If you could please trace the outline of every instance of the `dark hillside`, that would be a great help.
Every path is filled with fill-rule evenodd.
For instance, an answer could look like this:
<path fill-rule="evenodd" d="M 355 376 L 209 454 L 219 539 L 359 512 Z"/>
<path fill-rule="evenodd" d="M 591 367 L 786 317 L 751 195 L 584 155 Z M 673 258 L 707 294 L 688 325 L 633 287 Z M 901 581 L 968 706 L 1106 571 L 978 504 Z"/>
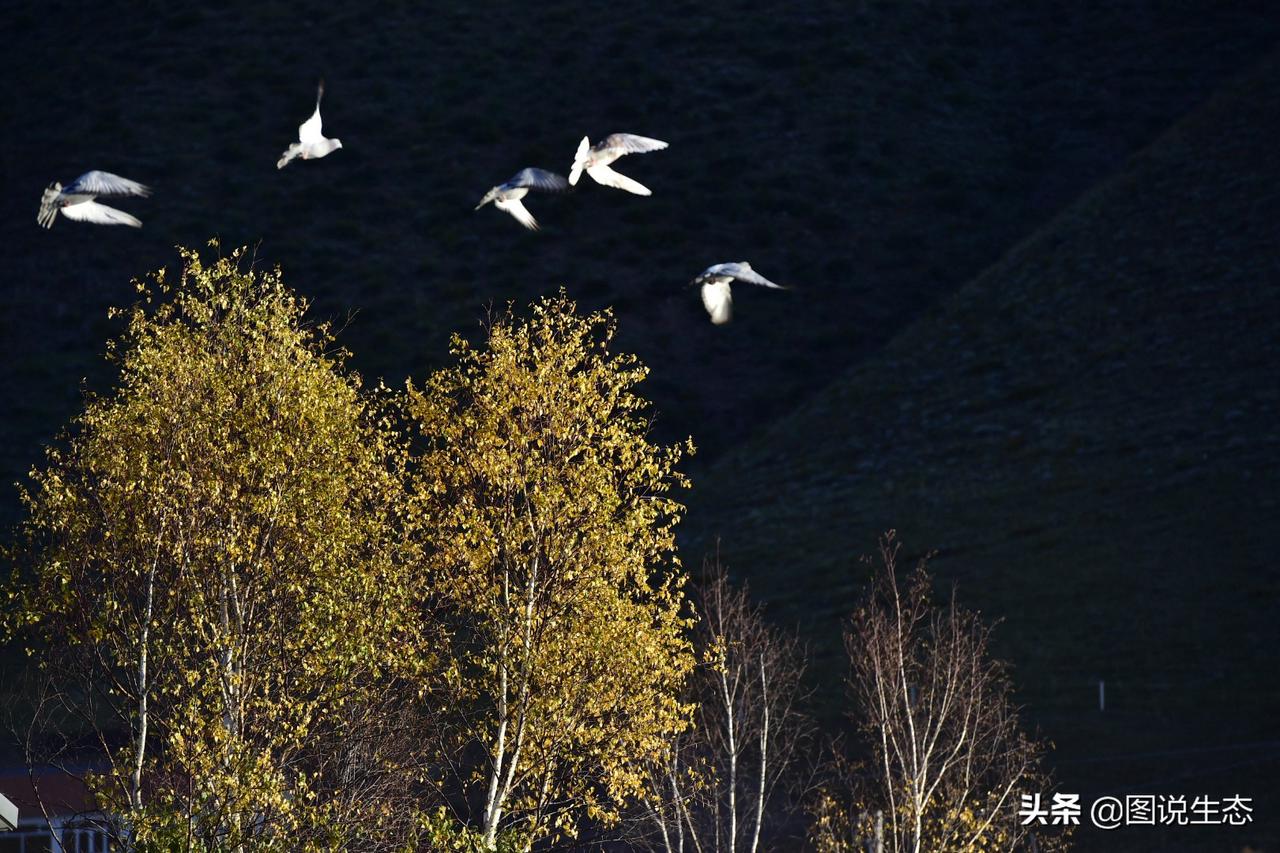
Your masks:
<path fill-rule="evenodd" d="M 75 409 L 80 377 L 101 383 L 106 306 L 130 300 L 129 278 L 174 260 L 173 244 L 260 242 L 260 260 L 284 265 L 288 282 L 316 299 L 316 316 L 353 319 L 342 337 L 364 372 L 394 381 L 442 360 L 449 331 L 474 328 L 487 303 L 526 298 L 564 284 L 587 304 L 616 306 L 624 344 L 649 362 L 665 435 L 695 434 L 706 461 L 830 381 L 1100 178 L 1275 42 L 1280 26 L 1266 2 L 992 3 L 823 2 L 787 4 L 720 1 L 672 4 L 294 4 L 72 3 L 9 6 L 0 74 L 7 126 L 0 164 L 3 179 L 0 340 L 0 478 L 8 484 L 38 458 L 39 447 Z M 629 130 L 670 140 L 670 151 L 626 159 L 620 169 L 655 188 L 650 200 L 588 185 L 569 198 L 531 201 L 545 233 L 530 236 L 502 213 L 470 210 L 483 191 L 528 164 L 566 170 L 579 137 Z M 123 204 L 146 223 L 141 232 L 60 221 L 46 234 L 33 222 L 41 189 L 93 167 L 153 184 L 156 196 Z M 712 329 L 685 283 L 708 263 L 739 258 L 799 290 L 791 294 L 742 293 L 734 325 Z M 326 160 L 275 170 L 275 160 L 310 110 L 315 79 L 326 76 L 325 128 L 347 146 Z M 13 492 L 6 485 L 0 518 L 13 517 Z"/>
<path fill-rule="evenodd" d="M 895 525 L 908 545 L 940 549 L 933 565 L 945 583 L 958 582 L 961 600 L 1004 622 L 997 635 L 1032 717 L 1057 745 L 1063 790 L 1084 793 L 1169 793 L 1254 796 L 1256 825 L 1243 835 L 1187 829 L 1082 836 L 1083 850 L 1239 850 L 1250 837 L 1280 844 L 1280 686 L 1275 678 L 1280 637 L 1280 381 L 1280 57 L 1272 56 L 1241 83 L 1231 86 L 968 286 L 898 332 L 890 344 L 795 411 L 723 458 L 699 484 L 688 526 L 690 560 L 720 535 L 723 556 L 786 621 L 803 620 L 835 684 L 839 627 L 867 573 L 854 558 L 873 549 L 877 532 Z M 1098 711 L 1098 679 L 1106 680 L 1107 710 Z"/>

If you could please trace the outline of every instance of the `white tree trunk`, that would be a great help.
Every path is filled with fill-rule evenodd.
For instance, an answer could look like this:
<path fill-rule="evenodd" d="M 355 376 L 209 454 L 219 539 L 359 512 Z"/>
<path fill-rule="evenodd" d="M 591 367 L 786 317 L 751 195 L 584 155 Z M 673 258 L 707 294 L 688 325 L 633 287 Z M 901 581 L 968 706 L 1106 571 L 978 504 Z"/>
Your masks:
<path fill-rule="evenodd" d="M 141 781 L 147 746 L 149 715 L 148 703 L 150 686 L 148 669 L 149 655 L 149 636 L 153 614 L 155 578 L 159 556 L 160 543 L 158 537 L 157 542 L 156 554 L 148 571 L 145 594 L 145 603 L 141 633 L 137 674 L 138 706 L 138 727 L 135 742 L 135 751 L 129 795 L 130 805 L 136 810 L 140 810 L 142 806 Z"/>
<path fill-rule="evenodd" d="M 760 751 L 756 809 L 755 819 L 750 849 L 752 853 L 756 853 L 761 832 L 765 799 L 768 762 L 768 742 L 770 731 L 770 712 L 768 682 L 763 653 L 760 658 L 760 674 L 762 719 L 759 740 Z"/>

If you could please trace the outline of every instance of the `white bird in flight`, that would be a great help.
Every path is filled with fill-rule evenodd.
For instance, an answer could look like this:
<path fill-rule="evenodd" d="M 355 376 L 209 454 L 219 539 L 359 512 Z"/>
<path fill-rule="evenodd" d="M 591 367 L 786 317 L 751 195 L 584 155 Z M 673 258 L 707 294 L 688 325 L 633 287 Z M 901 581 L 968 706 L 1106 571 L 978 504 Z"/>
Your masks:
<path fill-rule="evenodd" d="M 569 176 L 569 184 L 575 186 L 584 170 L 599 184 L 620 189 L 637 195 L 648 196 L 652 193 L 648 188 L 633 179 L 610 169 L 609 164 L 628 154 L 662 150 L 669 146 L 666 142 L 646 137 L 624 133 L 614 133 L 592 146 L 585 135 L 580 143 Z"/>
<path fill-rule="evenodd" d="M 141 222 L 134 216 L 94 201 L 99 196 L 149 196 L 152 192 L 147 186 L 104 171 L 93 170 L 83 174 L 66 187 L 55 181 L 44 191 L 37 220 L 46 230 L 52 227 L 59 211 L 69 219 L 106 225 L 127 225 L 133 227 L 141 227 Z"/>
<path fill-rule="evenodd" d="M 569 183 L 563 176 L 544 170 L 530 167 L 520 171 L 509 180 L 489 190 L 476 206 L 475 211 L 492 202 L 498 209 L 508 212 L 518 221 L 530 230 L 539 230 L 539 225 L 532 215 L 524 206 L 521 200 L 532 190 L 551 192 L 560 192 L 568 189 Z"/>
<path fill-rule="evenodd" d="M 709 267 L 695 278 L 692 283 L 701 287 L 700 292 L 702 302 L 710 317 L 713 324 L 720 325 L 730 322 L 732 310 L 730 283 L 735 280 L 776 289 L 788 289 L 783 286 L 770 281 L 753 270 L 748 262 L 731 262 L 718 264 Z"/>
<path fill-rule="evenodd" d="M 322 158 L 335 150 L 343 147 L 341 141 L 336 138 L 330 139 L 324 137 L 322 133 L 322 121 L 320 111 L 320 104 L 324 91 L 324 84 L 322 79 L 319 84 L 315 110 L 309 119 L 302 123 L 298 129 L 299 141 L 288 146 L 277 163 L 277 168 L 281 169 L 292 160 L 299 157 L 305 160 Z"/>

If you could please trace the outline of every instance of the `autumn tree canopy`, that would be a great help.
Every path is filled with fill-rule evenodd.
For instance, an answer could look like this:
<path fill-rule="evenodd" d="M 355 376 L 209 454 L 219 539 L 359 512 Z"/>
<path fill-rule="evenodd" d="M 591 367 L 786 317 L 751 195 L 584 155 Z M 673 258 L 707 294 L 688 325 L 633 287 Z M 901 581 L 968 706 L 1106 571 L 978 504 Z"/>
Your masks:
<path fill-rule="evenodd" d="M 391 799 L 366 795 L 406 788 L 388 783 L 380 741 L 362 709 L 384 701 L 385 686 L 412 675 L 419 658 L 400 653 L 416 645 L 400 524 L 403 454 L 398 438 L 333 348 L 327 328 L 303 323 L 306 304 L 284 286 L 278 272 L 249 270 L 242 250 L 206 265 L 195 252 L 183 251 L 183 269 L 176 282 L 162 271 L 138 286 L 141 302 L 124 312 L 128 330 L 108 347 L 119 377 L 108 393 L 90 396 L 23 496 L 29 513 L 18 552 L 19 626 L 32 630 L 57 706 L 95 734 L 107 767 L 93 782 L 104 807 L 121 819 L 121 834 L 128 843 L 225 849 L 329 846 L 366 831 L 365 847 L 396 820 Z"/>
<path fill-rule="evenodd" d="M 688 446 L 662 447 L 651 443 L 646 403 L 633 390 L 647 373 L 633 357 L 609 353 L 614 324 L 607 314 L 581 315 L 563 294 L 536 303 L 527 321 L 505 315 L 492 322 L 482 347 L 454 339 L 455 364 L 409 390 L 409 406 L 427 447 L 417 462 L 416 487 L 430 569 L 430 586 L 451 623 L 455 663 L 436 690 L 458 713 L 459 750 L 470 749 L 454 766 L 472 812 L 466 822 L 490 848 L 505 831 L 525 839 L 574 834 L 584 816 L 607 825 L 641 786 L 644 764 L 666 750 L 670 737 L 686 725 L 690 711 L 680 702 L 681 687 L 693 663 L 672 528 L 682 512 L 671 492 L 686 482 L 675 466 Z"/>
<path fill-rule="evenodd" d="M 42 677 L 31 742 L 62 743 L 75 763 L 92 765 L 89 781 L 121 849 L 532 850 L 615 828 L 623 814 L 642 816 L 650 849 L 757 851 L 787 838 L 787 780 L 810 740 L 799 642 L 771 627 L 745 593 L 717 570 L 691 601 L 673 538 L 687 481 L 677 467 L 692 445 L 663 446 L 650 441 L 650 412 L 637 390 L 647 373 L 634 357 L 609 351 L 615 327 L 609 313 L 582 314 L 563 293 L 491 320 L 482 344 L 454 338 L 451 363 L 398 394 L 362 386 L 325 326 L 305 322 L 306 304 L 272 271 L 256 271 L 242 249 L 208 263 L 186 249 L 176 281 L 162 271 L 141 282 L 123 334 L 107 346 L 118 377 L 105 393 L 91 394 L 22 493 L 28 515 L 8 556 L 15 565 L 4 612 L 5 633 L 26 637 Z M 934 606 L 923 567 L 903 583 L 895 572 L 896 542 L 885 539 L 880 574 L 846 632 L 853 715 L 868 755 L 847 795 L 823 788 L 809 840 L 834 853 L 880 838 L 893 851 L 1006 849 L 1026 831 L 1011 821 L 1015 796 L 1029 785 L 1043 791 L 1042 746 L 1021 731 L 1006 669 L 988 656 L 989 627 L 956 605 Z"/>

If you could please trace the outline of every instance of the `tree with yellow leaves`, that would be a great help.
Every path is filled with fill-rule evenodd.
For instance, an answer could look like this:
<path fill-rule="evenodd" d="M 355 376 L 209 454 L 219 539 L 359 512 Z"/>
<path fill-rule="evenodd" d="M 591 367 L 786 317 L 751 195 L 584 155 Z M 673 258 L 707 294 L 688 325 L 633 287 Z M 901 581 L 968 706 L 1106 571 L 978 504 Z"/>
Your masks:
<path fill-rule="evenodd" d="M 454 338 L 456 364 L 433 375 L 421 388 L 410 387 L 408 409 L 418 424 L 426 447 L 418 462 L 417 496 L 428 553 L 428 587 L 450 625 L 456 662 L 439 682 L 426 687 L 457 710 L 454 772 L 461 818 L 483 847 L 493 849 L 503 837 L 526 849 L 542 838 L 575 835 L 584 817 L 607 826 L 643 784 L 645 768 L 687 723 L 689 711 L 680 701 L 682 684 L 693 665 L 673 531 L 682 509 L 670 494 L 686 482 L 675 466 L 689 445 L 662 447 L 649 442 L 646 403 L 632 391 L 647 373 L 633 357 L 608 352 L 614 326 L 608 314 L 580 315 L 564 294 L 538 302 L 524 322 L 507 314 L 490 323 L 483 348 Z"/>
<path fill-rule="evenodd" d="M 344 364 L 326 328 L 303 323 L 306 304 L 285 287 L 278 272 L 255 272 L 241 250 L 208 265 L 187 250 L 178 282 L 161 272 L 138 284 L 141 302 L 125 313 L 128 331 L 108 348 L 120 376 L 110 393 L 91 397 L 23 495 L 29 514 L 18 549 L 16 627 L 30 631 L 52 688 L 43 707 L 67 713 L 96 743 L 92 784 L 105 811 L 118 817 L 123 846 L 198 849 L 315 849 L 351 844 L 377 850 L 404 818 L 395 796 L 410 789 L 394 760 L 395 682 L 416 682 L 421 656 L 401 653 L 421 646 L 409 606 L 409 559 L 397 517 L 404 503 L 402 442 Z"/>

